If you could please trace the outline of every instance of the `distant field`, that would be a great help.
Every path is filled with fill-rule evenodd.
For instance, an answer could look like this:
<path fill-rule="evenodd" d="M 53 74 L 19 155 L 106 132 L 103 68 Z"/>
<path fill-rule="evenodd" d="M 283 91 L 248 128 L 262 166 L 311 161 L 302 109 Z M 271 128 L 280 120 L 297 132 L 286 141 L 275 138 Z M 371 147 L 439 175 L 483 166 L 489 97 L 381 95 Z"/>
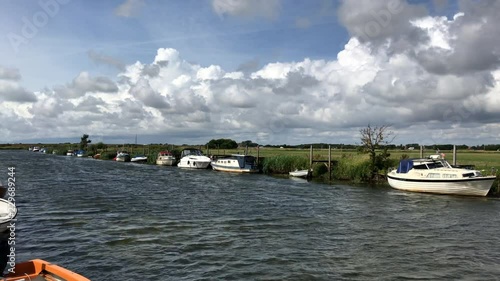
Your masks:
<path fill-rule="evenodd" d="M 475 165 L 477 169 L 489 169 L 492 167 L 500 169 L 500 152 L 492 151 L 457 151 L 457 165 Z M 281 155 L 294 155 L 303 156 L 309 158 L 309 149 L 275 148 L 260 148 L 259 153 L 259 157 L 267 157 Z M 362 154 L 354 150 L 348 150 L 332 149 L 332 158 L 337 159 L 344 155 L 353 155 L 362 158 L 368 158 L 368 154 Z M 410 151 L 392 150 L 394 151 L 389 151 L 392 159 L 400 159 L 404 154 L 411 158 L 416 158 L 420 157 L 420 153 L 418 150 L 414 151 Z M 313 158 L 327 160 L 328 158 L 328 149 L 313 149 Z M 225 150 L 220 149 L 219 154 L 244 153 L 245 149 Z M 439 151 L 445 154 L 445 157 L 451 164 L 453 160 L 453 155 L 452 151 Z M 248 153 L 255 156 L 257 155 L 257 148 L 249 148 Z M 428 151 L 424 151 L 424 158 L 436 152 L 434 151 L 426 150 Z M 210 150 L 209 154 L 218 154 L 217 150 Z"/>

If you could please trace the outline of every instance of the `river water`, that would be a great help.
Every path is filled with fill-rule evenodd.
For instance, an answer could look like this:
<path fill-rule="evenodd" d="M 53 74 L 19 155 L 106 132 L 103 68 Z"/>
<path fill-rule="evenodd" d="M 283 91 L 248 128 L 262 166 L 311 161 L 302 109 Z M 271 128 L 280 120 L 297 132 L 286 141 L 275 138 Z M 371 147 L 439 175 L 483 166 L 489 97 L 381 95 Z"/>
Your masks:
<path fill-rule="evenodd" d="M 62 265 L 93 280 L 422 280 L 448 279 L 475 280 L 500 280 L 500 200 L 493 198 L 476 198 L 408 193 L 384 187 L 329 185 L 263 175 L 238 175 L 205 170 L 184 170 L 174 167 L 164 167 L 41 154 L 27 151 L 0 151 L 0 179 L 6 186 L 8 167 L 16 167 L 16 204 L 19 210 L 16 227 L 16 244 L 15 253 L 17 261 L 39 258 Z"/>

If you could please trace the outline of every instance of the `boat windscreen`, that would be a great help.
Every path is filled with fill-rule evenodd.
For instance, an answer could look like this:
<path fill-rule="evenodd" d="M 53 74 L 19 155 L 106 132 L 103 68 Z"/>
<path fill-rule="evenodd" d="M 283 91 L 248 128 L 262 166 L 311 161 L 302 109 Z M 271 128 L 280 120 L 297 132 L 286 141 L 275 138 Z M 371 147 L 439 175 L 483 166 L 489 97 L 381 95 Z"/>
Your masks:
<path fill-rule="evenodd" d="M 397 171 L 397 173 L 406 173 L 412 169 L 413 167 L 413 161 L 409 159 L 404 159 L 400 161 Z"/>
<path fill-rule="evenodd" d="M 427 164 L 428 168 L 428 169 L 443 168 L 444 166 L 442 162 L 438 161 L 437 162 L 429 163 Z"/>

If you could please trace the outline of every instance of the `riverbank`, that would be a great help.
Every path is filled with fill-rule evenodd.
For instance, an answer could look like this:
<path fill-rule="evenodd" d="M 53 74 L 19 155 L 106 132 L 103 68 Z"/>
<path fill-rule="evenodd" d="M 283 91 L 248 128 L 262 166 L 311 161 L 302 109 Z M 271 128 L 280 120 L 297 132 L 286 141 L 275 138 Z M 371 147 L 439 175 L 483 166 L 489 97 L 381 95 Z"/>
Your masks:
<path fill-rule="evenodd" d="M 215 155 L 246 154 L 258 157 L 258 166 L 264 174 L 280 174 L 287 175 L 292 171 L 312 168 L 312 176 L 317 181 L 327 183 L 334 181 L 343 181 L 353 183 L 387 184 L 385 177 L 388 169 L 396 166 L 401 158 L 417 158 L 421 155 L 419 151 L 403 150 L 389 150 L 390 155 L 386 169 L 380 169 L 374 179 L 371 169 L 368 155 L 355 150 L 337 149 L 315 149 L 311 158 L 310 149 L 285 148 L 270 148 L 266 147 L 254 148 L 242 148 L 229 150 L 219 149 L 207 149 L 202 146 L 194 146 L 201 150 L 207 155 Z M 169 150 L 179 159 L 181 150 L 187 146 L 166 145 L 150 145 L 131 145 L 127 146 L 107 145 L 103 148 L 85 152 L 85 157 L 91 157 L 96 154 L 100 154 L 100 160 L 111 160 L 115 157 L 118 150 L 126 150 L 132 155 L 140 154 L 148 157 L 147 164 L 154 164 L 159 151 Z M 457 151 L 457 164 L 472 166 L 486 175 L 495 175 L 499 177 L 498 169 L 500 165 L 500 152 L 494 151 Z M 67 150 L 77 150 L 77 144 L 57 144 L 43 146 L 49 154 L 66 155 Z M 494 184 L 490 196 L 500 196 L 500 189 L 498 179 Z M 439 151 L 447 156 L 449 162 L 453 151 Z M 331 167 L 330 170 L 327 163 L 331 152 Z M 427 150 L 424 155 L 434 154 L 432 150 Z M 24 145 L 18 145 L 11 148 L 22 149 Z M 314 163 L 311 167 L 311 159 Z"/>

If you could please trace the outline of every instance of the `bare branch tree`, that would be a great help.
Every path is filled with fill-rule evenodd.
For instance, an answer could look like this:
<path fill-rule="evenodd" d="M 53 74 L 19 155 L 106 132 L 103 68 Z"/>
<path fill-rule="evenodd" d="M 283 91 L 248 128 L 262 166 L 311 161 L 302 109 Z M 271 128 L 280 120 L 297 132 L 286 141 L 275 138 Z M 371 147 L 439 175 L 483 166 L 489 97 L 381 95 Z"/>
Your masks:
<path fill-rule="evenodd" d="M 360 129 L 361 139 L 362 146 L 364 151 L 370 155 L 372 174 L 375 174 L 378 170 L 376 163 L 377 161 L 377 150 L 383 145 L 391 144 L 395 137 L 393 132 L 388 130 L 391 125 L 385 125 L 372 127 L 369 123 L 366 128 Z M 388 157 L 387 151 L 384 151 L 382 155 L 384 157 Z"/>

